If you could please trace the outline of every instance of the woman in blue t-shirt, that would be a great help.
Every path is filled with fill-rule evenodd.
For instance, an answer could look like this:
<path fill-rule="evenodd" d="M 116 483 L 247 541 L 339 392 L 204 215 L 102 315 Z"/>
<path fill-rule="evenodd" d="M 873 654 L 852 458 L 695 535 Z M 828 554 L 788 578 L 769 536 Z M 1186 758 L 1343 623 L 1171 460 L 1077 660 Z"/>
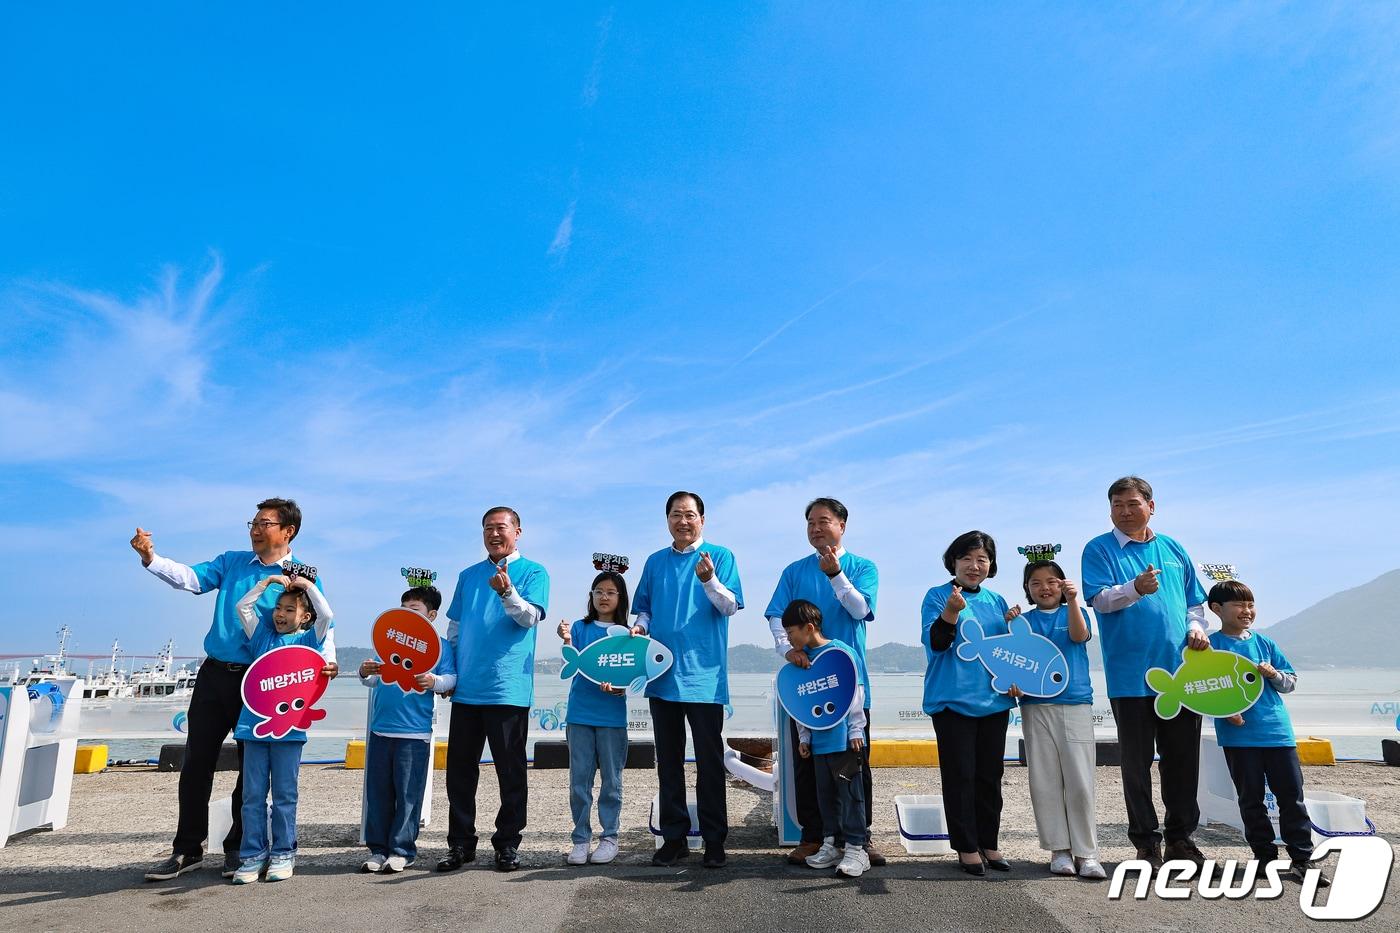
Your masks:
<path fill-rule="evenodd" d="M 570 759 L 570 803 L 573 820 L 572 847 L 565 860 L 569 865 L 601 864 L 613 861 L 617 854 L 622 792 L 622 775 L 628 748 L 626 689 L 608 683 L 596 684 L 578 673 L 571 683 L 566 714 L 566 736 Z M 629 608 L 628 588 L 621 574 L 603 570 L 593 581 L 585 617 L 571 624 L 561 621 L 557 630 L 562 640 L 581 651 L 596 640 L 607 637 L 612 626 L 626 624 Z M 590 814 L 595 774 L 602 774 L 598 805 L 600 832 L 598 845 L 590 852 L 591 829 Z"/>
<path fill-rule="evenodd" d="M 958 852 L 961 868 L 972 875 L 985 876 L 987 865 L 1002 872 L 1012 870 L 997 848 L 1002 804 L 1001 785 L 1006 734 L 1013 698 L 994 691 L 990 674 L 980 661 L 959 659 L 955 646 L 966 639 L 962 631 L 964 621 L 977 620 L 987 636 L 1006 634 L 1008 605 L 1002 597 L 981 585 L 997 573 L 995 542 L 990 535 L 972 530 L 954 539 L 943 556 L 944 565 L 955 579 L 927 591 L 922 607 L 922 637 L 928 664 L 925 676 L 924 712 L 932 717 L 938 745 L 943 802 L 951 846 Z"/>

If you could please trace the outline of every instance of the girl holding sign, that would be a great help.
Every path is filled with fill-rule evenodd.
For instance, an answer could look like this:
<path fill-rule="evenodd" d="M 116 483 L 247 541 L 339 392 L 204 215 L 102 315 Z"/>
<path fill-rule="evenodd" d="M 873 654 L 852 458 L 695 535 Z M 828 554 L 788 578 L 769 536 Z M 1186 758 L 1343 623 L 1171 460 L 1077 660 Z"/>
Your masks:
<path fill-rule="evenodd" d="M 568 865 L 601 864 L 613 861 L 618 853 L 618 836 L 622 799 L 622 775 L 628 748 L 626 689 L 607 682 L 596 683 L 579 673 L 573 678 L 568 699 L 566 735 L 570 758 L 570 804 L 574 825 L 571 849 L 566 858 Z M 561 621 L 557 631 L 564 643 L 581 650 L 592 643 L 609 636 L 609 627 L 626 624 L 629 609 L 628 588 L 621 574 L 610 570 L 599 573 L 593 581 L 585 617 L 571 624 Z M 602 774 L 598 806 L 600 833 L 598 845 L 590 852 L 591 829 L 590 814 L 595 774 Z"/>
<path fill-rule="evenodd" d="M 293 711 L 311 712 L 310 707 L 324 690 L 324 674 L 315 671 L 322 683 L 288 677 L 289 686 L 276 688 L 286 694 L 265 694 L 263 700 L 277 701 L 270 707 L 259 701 L 257 710 L 250 707 L 250 694 L 246 676 L 243 691 L 245 705 L 233 734 L 243 747 L 243 775 L 241 864 L 232 878 L 234 884 L 254 883 L 264 873 L 269 882 L 292 878 L 296 845 L 295 825 L 299 768 L 306 737 L 304 728 L 287 729 L 285 717 Z M 320 651 L 333 614 L 320 590 L 307 577 L 278 575 L 261 579 L 237 604 L 237 611 L 249 638 L 255 659 L 279 647 L 302 645 Z M 256 604 L 270 584 L 283 587 L 269 621 L 260 621 Z M 271 834 L 268 838 L 268 795 L 272 801 Z"/>
<path fill-rule="evenodd" d="M 1076 587 L 1054 560 L 1032 560 L 1024 567 L 1023 589 L 1035 608 L 1024 614 L 1035 633 L 1051 639 L 1067 661 L 1067 682 L 1063 692 L 1052 698 L 1020 697 L 1032 802 L 1040 846 L 1052 853 L 1050 872 L 1061 875 L 1103 880 L 1107 875 L 1097 859 L 1095 812 L 1095 780 L 1096 750 L 1092 709 L 1092 691 L 1086 645 L 1092 635 Z"/>
<path fill-rule="evenodd" d="M 987 635 L 1006 635 L 1008 606 L 1002 597 L 981 585 L 997 573 L 995 541 L 987 534 L 973 530 L 954 539 L 943 556 L 944 565 L 955 579 L 929 590 L 922 603 L 922 637 L 927 659 L 923 709 L 933 720 L 938 745 L 943 802 L 951 846 L 958 852 L 962 870 L 977 876 L 985 875 L 987 866 L 1000 871 L 1012 870 L 998 848 L 1004 749 L 1012 698 L 994 691 L 990 674 L 979 660 L 960 660 L 954 646 L 965 641 L 961 624 L 975 619 Z"/>

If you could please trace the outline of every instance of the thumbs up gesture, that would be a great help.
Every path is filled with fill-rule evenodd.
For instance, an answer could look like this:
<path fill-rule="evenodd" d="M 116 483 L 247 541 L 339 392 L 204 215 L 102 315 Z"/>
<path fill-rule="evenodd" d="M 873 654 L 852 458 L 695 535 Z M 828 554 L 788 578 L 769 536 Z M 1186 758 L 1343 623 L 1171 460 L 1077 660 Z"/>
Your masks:
<path fill-rule="evenodd" d="M 1134 578 L 1134 587 L 1138 594 L 1142 596 L 1149 595 L 1158 591 L 1160 570 L 1149 564 L 1148 568 Z"/>

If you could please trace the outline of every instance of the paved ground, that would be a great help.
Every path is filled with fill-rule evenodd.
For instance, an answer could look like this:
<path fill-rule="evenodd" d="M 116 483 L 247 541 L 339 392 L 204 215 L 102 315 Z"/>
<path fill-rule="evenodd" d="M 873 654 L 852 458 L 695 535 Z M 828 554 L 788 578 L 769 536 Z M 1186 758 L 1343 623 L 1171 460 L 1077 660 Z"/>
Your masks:
<path fill-rule="evenodd" d="M 1011 875 L 976 880 L 957 871 L 953 858 L 904 856 L 895 832 L 891 799 L 896 793 L 938 793 L 937 773 L 927 769 L 883 769 L 876 772 L 876 844 L 891 856 L 890 865 L 855 882 L 783 863 L 774 844 L 769 796 L 732 780 L 729 790 L 731 864 L 723 870 L 703 870 L 697 857 L 673 869 L 652 868 L 646 816 L 655 785 L 653 772 L 627 771 L 621 859 L 614 866 L 570 868 L 561 864 L 570 826 L 565 775 L 560 771 L 531 772 L 530 824 L 523 848 L 524 870 L 505 876 L 480 865 L 446 876 L 428 870 L 445 846 L 445 800 L 438 772 L 433 823 L 422 833 L 423 862 L 399 876 L 356 875 L 360 772 L 311 765 L 302 770 L 298 874 L 290 882 L 234 888 L 209 868 L 165 884 L 143 884 L 140 872 L 167 852 L 173 825 L 176 776 L 142 769 L 76 777 L 70 825 L 61 831 L 25 833 L 0 852 L 0 928 L 8 930 L 153 930 L 196 929 L 299 930 L 317 925 L 406 930 L 554 930 L 587 925 L 620 930 L 904 930 L 1190 930 L 1295 929 L 1311 923 L 1300 911 L 1296 884 L 1275 900 L 1108 901 L 1108 884 L 1049 877 L 1035 839 L 1024 767 L 1007 766 L 1002 848 L 1017 866 Z M 1364 798 L 1370 814 L 1393 846 L 1400 837 L 1400 769 L 1346 763 L 1334 768 L 1305 768 L 1307 784 Z M 1106 864 L 1129 857 L 1117 769 L 1098 770 L 1100 842 Z M 1234 831 L 1212 826 L 1196 836 L 1208 856 L 1244 858 L 1249 854 Z M 1400 922 L 1400 871 L 1394 872 L 1381 910 L 1353 928 L 1393 931 Z M 497 798 L 490 768 L 483 772 L 481 812 L 493 815 Z M 215 788 L 227 794 L 233 775 L 222 774 Z"/>

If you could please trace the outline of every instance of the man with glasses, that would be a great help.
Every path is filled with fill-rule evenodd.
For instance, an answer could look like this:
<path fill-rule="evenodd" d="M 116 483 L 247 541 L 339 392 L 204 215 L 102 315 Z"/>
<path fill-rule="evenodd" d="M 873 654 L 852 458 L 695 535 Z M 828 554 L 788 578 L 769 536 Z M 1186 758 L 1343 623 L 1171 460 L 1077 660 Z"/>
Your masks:
<path fill-rule="evenodd" d="M 189 566 L 156 554 L 151 533 L 139 527 L 130 543 L 148 571 L 174 588 L 198 595 L 217 590 L 212 625 L 202 644 L 206 658 L 200 666 L 189 705 L 187 742 L 179 780 L 179 819 L 170 857 L 144 874 L 147 881 L 167 880 L 201 866 L 208 827 L 208 805 L 220 750 L 242 711 L 241 681 L 253 659 L 249 640 L 236 611 L 237 602 L 263 578 L 283 574 L 283 562 L 295 560 L 290 547 L 302 524 L 301 512 L 294 500 L 273 498 L 258 503 L 255 518 L 248 522 L 251 551 L 226 551 L 209 561 Z M 238 867 L 241 838 L 242 744 L 238 744 L 240 771 L 232 794 L 232 828 L 223 841 L 223 877 L 231 877 Z M 337 673 L 332 623 L 321 651 L 328 661 L 323 673 L 333 678 Z M 256 605 L 265 622 L 269 619 L 281 589 L 270 587 Z"/>
<path fill-rule="evenodd" d="M 811 664 L 806 652 L 791 646 L 781 620 L 785 609 L 797 598 L 814 603 L 822 613 L 822 635 L 840 641 L 853 649 L 865 697 L 866 721 L 862 773 L 867 828 L 873 821 L 873 783 L 869 765 L 871 692 L 866 665 L 866 626 L 873 619 L 879 576 L 874 562 L 848 552 L 842 545 L 849 510 L 837 499 L 821 496 L 806 507 L 807 538 L 814 552 L 786 567 L 765 612 L 777 652 L 789 662 L 804 668 Z M 793 756 L 796 815 L 803 828 L 800 844 L 788 854 L 789 863 L 802 865 L 821 848 L 823 831 L 813 759 Z M 881 866 L 887 860 L 868 843 L 866 847 L 872 865 Z M 791 744 L 794 750 L 798 744 L 796 723 L 790 720 Z"/>
<path fill-rule="evenodd" d="M 672 494 L 666 504 L 667 523 L 674 544 L 648 556 L 631 607 L 637 615 L 633 631 L 653 637 L 672 651 L 673 667 L 647 685 L 656 751 L 663 844 L 653 856 L 653 865 L 669 866 L 688 856 L 687 836 L 690 828 L 684 769 L 687 722 L 690 728 L 696 758 L 698 818 L 705 847 L 703 866 L 716 869 L 725 865 L 727 829 L 726 775 L 722 734 L 724 708 L 729 699 L 727 679 L 727 619 L 744 606 L 735 557 L 728 549 L 703 540 L 704 502 L 696 493 L 682 491 Z"/>
<path fill-rule="evenodd" d="M 447 642 L 456 655 L 458 678 L 451 705 L 446 781 L 449 806 L 448 855 L 437 863 L 437 871 L 454 871 L 476 859 L 476 800 L 483 746 L 489 743 L 501 798 L 492 841 L 497 871 L 515 871 L 520 865 L 518 850 L 526 820 L 528 798 L 527 739 L 533 684 L 537 623 L 546 615 L 550 576 L 542 565 L 522 557 L 516 547 L 522 530 L 518 512 L 504 506 L 490 509 L 482 517 L 482 532 L 487 558 L 461 571 L 448 612 Z"/>

